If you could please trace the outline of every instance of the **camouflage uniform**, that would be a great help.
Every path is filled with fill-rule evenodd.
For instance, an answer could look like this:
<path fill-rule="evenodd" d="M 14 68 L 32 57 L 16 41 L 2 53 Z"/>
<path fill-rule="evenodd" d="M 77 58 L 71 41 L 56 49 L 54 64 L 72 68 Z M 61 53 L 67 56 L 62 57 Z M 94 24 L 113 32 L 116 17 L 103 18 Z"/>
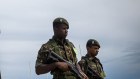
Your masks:
<path fill-rule="evenodd" d="M 77 61 L 75 49 L 74 45 L 70 42 L 69 41 L 68 39 L 65 39 L 64 43 L 62 44 L 57 38 L 53 37 L 53 38 L 49 40 L 46 44 L 43 44 L 38 53 L 38 56 L 36 62 L 36 66 L 40 65 L 41 64 L 45 64 L 46 56 L 47 53 L 46 52 L 42 52 L 42 51 L 46 51 L 50 49 L 62 57 L 66 60 L 74 64 L 76 64 Z M 64 72 L 58 69 L 53 70 L 55 71 L 51 71 L 52 76 L 53 74 L 53 79 L 76 79 L 76 78 L 75 74 L 69 71 Z"/>
<path fill-rule="evenodd" d="M 90 79 L 95 79 L 97 78 L 90 76 L 92 75 L 87 74 L 87 68 L 88 66 L 92 68 L 101 78 L 102 76 L 102 79 L 104 79 L 105 75 L 102 64 L 101 64 L 99 59 L 96 57 L 92 58 L 94 57 L 90 57 L 87 55 L 85 56 L 83 56 L 81 60 L 78 62 L 81 68 L 84 72 L 89 78 Z"/>

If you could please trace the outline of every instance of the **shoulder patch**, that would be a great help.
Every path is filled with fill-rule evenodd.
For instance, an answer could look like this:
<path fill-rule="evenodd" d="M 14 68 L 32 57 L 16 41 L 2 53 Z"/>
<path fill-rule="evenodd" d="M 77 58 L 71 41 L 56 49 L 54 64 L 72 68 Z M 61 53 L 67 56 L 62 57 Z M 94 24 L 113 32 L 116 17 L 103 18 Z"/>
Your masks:
<path fill-rule="evenodd" d="M 78 52 L 77 49 L 74 47 L 73 48 L 73 49 L 77 56 Z"/>

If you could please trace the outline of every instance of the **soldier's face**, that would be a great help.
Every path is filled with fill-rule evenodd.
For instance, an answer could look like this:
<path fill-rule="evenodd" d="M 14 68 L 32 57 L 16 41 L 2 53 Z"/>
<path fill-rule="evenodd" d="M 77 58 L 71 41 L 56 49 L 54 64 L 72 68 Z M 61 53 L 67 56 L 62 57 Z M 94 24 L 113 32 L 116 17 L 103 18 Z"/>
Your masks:
<path fill-rule="evenodd" d="M 88 47 L 88 49 L 87 49 L 89 54 L 93 57 L 97 55 L 99 51 L 99 47 L 97 46 L 91 46 L 93 47 Z"/>
<path fill-rule="evenodd" d="M 60 38 L 66 38 L 66 37 L 68 34 L 68 29 L 67 25 L 63 24 L 59 24 L 55 27 L 58 27 L 56 28 L 57 36 Z"/>

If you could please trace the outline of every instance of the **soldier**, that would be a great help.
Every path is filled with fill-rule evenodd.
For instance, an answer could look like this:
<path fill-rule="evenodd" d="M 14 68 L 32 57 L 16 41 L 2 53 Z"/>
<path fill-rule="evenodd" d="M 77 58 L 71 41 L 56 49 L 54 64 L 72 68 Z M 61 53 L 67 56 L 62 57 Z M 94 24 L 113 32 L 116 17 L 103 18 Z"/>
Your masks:
<path fill-rule="evenodd" d="M 86 46 L 87 50 L 87 53 L 85 57 L 84 55 L 78 63 L 80 66 L 83 72 L 87 75 L 89 79 L 104 79 L 105 75 L 102 64 L 101 64 L 100 60 L 96 57 L 99 51 L 100 45 L 101 44 L 97 43 L 99 42 L 94 39 L 89 39 L 87 42 Z M 93 73 L 91 75 L 90 69 L 91 69 Z"/>
<path fill-rule="evenodd" d="M 69 24 L 66 19 L 59 17 L 57 18 L 53 21 L 53 28 L 54 34 L 52 38 L 53 39 L 50 39 L 47 43 L 43 44 L 38 53 L 38 56 L 37 57 L 35 69 L 36 69 L 36 74 L 42 74 L 47 73 L 51 71 L 52 76 L 53 74 L 53 79 L 77 79 L 77 76 L 71 71 L 70 70 L 68 64 L 64 62 L 55 62 L 50 64 L 46 64 L 46 62 L 45 62 L 47 58 L 46 53 L 48 52 L 43 52 L 45 49 L 45 51 L 50 50 L 50 49 L 56 53 L 64 59 L 76 65 L 80 72 L 81 71 L 83 70 L 80 70 L 80 67 L 78 63 L 77 65 L 77 61 L 75 48 L 73 44 L 67 39 L 66 40 L 67 33 L 68 35 Z M 81 72 L 83 79 L 88 79 L 88 77 L 82 72 Z"/>

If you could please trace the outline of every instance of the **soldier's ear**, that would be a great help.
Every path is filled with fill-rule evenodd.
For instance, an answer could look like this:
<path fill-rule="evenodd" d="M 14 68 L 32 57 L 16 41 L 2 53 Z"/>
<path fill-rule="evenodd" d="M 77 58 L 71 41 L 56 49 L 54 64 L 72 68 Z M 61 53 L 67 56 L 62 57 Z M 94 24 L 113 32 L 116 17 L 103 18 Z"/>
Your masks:
<path fill-rule="evenodd" d="M 58 31 L 58 27 L 53 27 L 54 32 L 55 31 Z"/>
<path fill-rule="evenodd" d="M 85 47 L 87 48 L 87 52 L 90 48 L 90 47 Z"/>

